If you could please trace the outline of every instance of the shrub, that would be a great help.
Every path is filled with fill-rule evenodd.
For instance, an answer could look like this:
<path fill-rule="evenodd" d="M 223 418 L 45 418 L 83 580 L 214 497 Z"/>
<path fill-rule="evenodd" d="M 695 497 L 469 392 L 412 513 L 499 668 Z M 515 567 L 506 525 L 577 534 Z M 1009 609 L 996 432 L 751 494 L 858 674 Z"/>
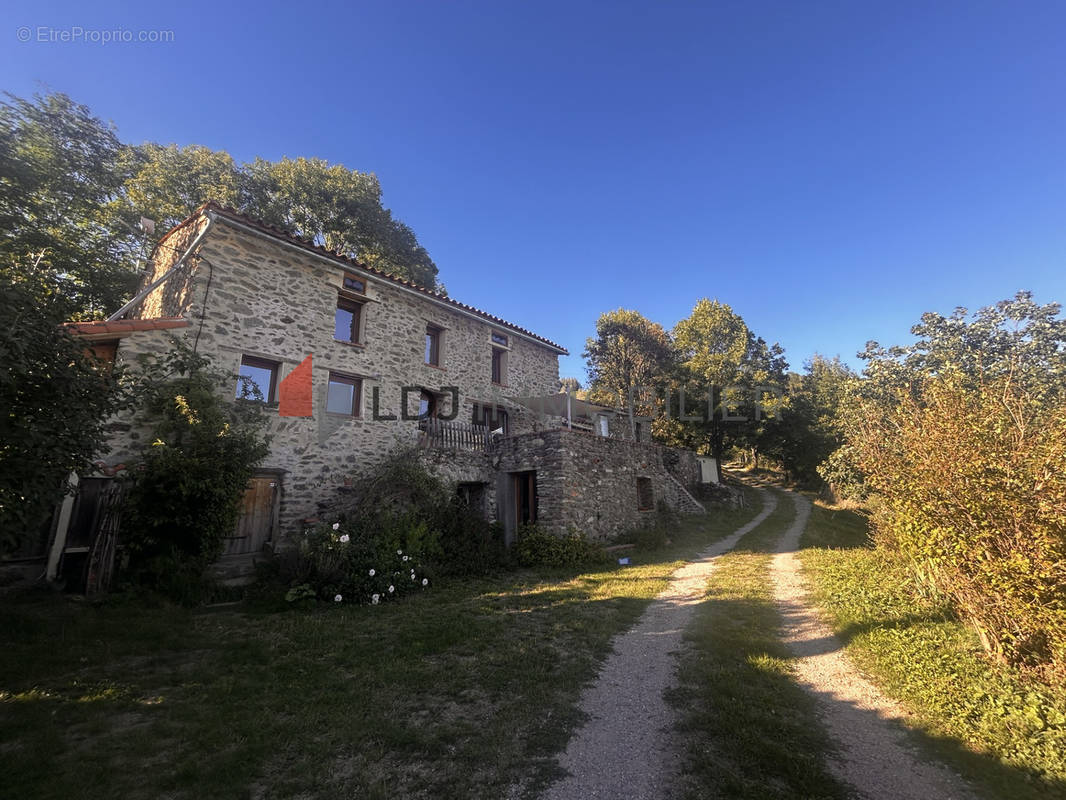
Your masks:
<path fill-rule="evenodd" d="M 963 386 L 957 378 L 944 374 L 898 396 L 896 405 L 856 441 L 860 465 L 881 499 L 874 517 L 879 543 L 904 557 L 919 587 L 947 597 L 962 618 L 974 624 L 986 648 L 1016 664 L 1066 664 L 1066 479 L 1066 402 L 1038 404 L 1006 379 L 995 379 L 974 390 Z"/>
<path fill-rule="evenodd" d="M 145 360 L 138 380 L 138 394 L 143 397 L 142 414 L 154 424 L 154 438 L 133 475 L 124 510 L 121 538 L 129 556 L 126 577 L 182 602 L 198 602 L 203 593 L 203 570 L 221 555 L 224 537 L 231 534 L 239 516 L 238 503 L 256 466 L 269 450 L 262 430 L 266 423 L 259 403 L 223 401 L 220 388 L 228 393 L 233 377 L 212 369 L 208 361 L 177 342 L 174 348 L 160 357 Z"/>
<path fill-rule="evenodd" d="M 560 536 L 549 533 L 540 529 L 535 525 L 525 525 L 519 529 L 515 546 L 517 559 L 520 564 L 527 567 L 538 566 L 578 566 L 605 561 L 606 557 L 602 546 L 589 540 L 583 533 L 575 532 Z"/>
<path fill-rule="evenodd" d="M 460 501 L 449 485 L 427 469 L 416 451 L 400 451 L 353 486 L 349 498 L 329 513 L 334 517 L 362 528 L 395 532 L 394 549 L 401 547 L 418 552 L 436 575 L 463 575 L 484 574 L 507 564 L 509 557 L 500 526 L 490 522 Z M 409 531 L 422 524 L 421 543 L 408 542 Z"/>
<path fill-rule="evenodd" d="M 423 591 L 431 581 L 421 562 L 421 549 L 428 541 L 426 524 L 396 516 L 390 529 L 350 523 L 321 524 L 306 531 L 297 551 L 292 577 L 292 585 L 285 597 L 291 602 L 312 599 L 332 602 L 377 603 L 391 601 L 412 593 Z M 409 544 L 410 550 L 396 544 L 401 538 Z"/>
<path fill-rule="evenodd" d="M 125 402 L 115 374 L 85 354 L 85 345 L 59 327 L 63 316 L 59 306 L 36 297 L 29 289 L 0 276 L 0 317 L 5 321 L 0 334 L 0 354 L 4 367 L 0 376 L 0 556 L 13 553 L 26 543 L 26 536 L 38 528 L 61 495 L 68 474 L 84 470 L 103 441 L 107 418 Z"/>

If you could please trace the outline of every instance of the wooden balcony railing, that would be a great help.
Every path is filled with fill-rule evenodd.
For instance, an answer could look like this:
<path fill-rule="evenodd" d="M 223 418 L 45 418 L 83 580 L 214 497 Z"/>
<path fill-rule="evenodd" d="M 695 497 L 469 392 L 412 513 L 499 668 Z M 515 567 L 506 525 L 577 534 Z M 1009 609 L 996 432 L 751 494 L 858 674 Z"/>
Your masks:
<path fill-rule="evenodd" d="M 421 424 L 423 445 L 428 448 L 445 449 L 459 449 L 481 451 L 489 450 L 490 442 L 490 433 L 487 426 L 453 421 L 444 421 L 433 418 L 428 418 Z"/>

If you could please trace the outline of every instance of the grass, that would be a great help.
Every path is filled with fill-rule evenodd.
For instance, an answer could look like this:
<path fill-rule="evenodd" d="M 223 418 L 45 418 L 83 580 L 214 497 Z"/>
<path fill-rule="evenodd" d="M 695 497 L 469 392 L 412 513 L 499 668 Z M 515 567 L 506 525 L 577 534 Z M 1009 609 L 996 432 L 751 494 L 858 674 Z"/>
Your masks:
<path fill-rule="evenodd" d="M 0 609 L 0 767 L 4 784 L 24 799 L 113 796 L 126 798 L 341 797 L 498 798 L 517 784 L 530 796 L 555 776 L 554 758 L 581 719 L 575 705 L 584 686 L 594 678 L 612 637 L 635 621 L 682 561 L 736 528 L 756 513 L 750 508 L 686 519 L 668 550 L 630 553 L 632 567 L 605 566 L 591 571 L 526 571 L 490 579 L 455 582 L 402 602 L 378 606 L 333 606 L 274 612 L 251 606 L 199 611 L 115 603 L 93 606 L 52 594 L 6 599 Z"/>
<path fill-rule="evenodd" d="M 678 687 L 670 696 L 681 715 L 680 729 L 686 742 L 686 766 L 683 787 L 688 797 L 763 800 L 801 798 L 848 798 L 848 789 L 833 778 L 824 765 L 832 746 L 818 721 L 813 700 L 795 683 L 788 649 L 778 639 L 780 619 L 773 601 L 769 576 L 770 549 L 794 518 L 792 499 L 778 493 L 778 507 L 761 525 L 744 537 L 733 552 L 721 557 L 709 583 L 708 593 L 685 637 L 688 645 L 681 658 Z"/>
<path fill-rule="evenodd" d="M 801 557 L 817 603 L 826 613 L 852 660 L 889 695 L 901 701 L 914 715 L 909 721 L 933 752 L 973 780 L 976 789 L 989 798 L 1009 797 L 1013 800 L 1043 800 L 1066 796 L 1066 691 L 1062 686 L 1052 687 L 1035 683 L 1018 673 L 987 660 L 975 635 L 944 607 L 912 596 L 904 569 L 869 546 L 865 517 L 860 512 L 815 505 L 803 540 Z"/>

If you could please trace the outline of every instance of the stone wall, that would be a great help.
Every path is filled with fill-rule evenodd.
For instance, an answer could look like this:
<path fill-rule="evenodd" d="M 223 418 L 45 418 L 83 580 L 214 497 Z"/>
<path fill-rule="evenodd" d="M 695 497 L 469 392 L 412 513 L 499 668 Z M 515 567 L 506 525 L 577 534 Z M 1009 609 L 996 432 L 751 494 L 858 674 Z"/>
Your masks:
<path fill-rule="evenodd" d="M 276 405 L 271 408 L 272 449 L 262 467 L 282 470 L 280 523 L 283 535 L 300 529 L 304 518 L 316 516 L 320 501 L 339 490 L 354 477 L 364 474 L 397 450 L 410 448 L 419 441 L 418 422 L 402 418 L 400 403 L 402 386 L 424 387 L 432 391 L 457 385 L 459 404 L 457 421 L 471 422 L 474 402 L 488 402 L 501 397 L 553 393 L 558 389 L 558 354 L 553 348 L 394 281 L 348 267 L 265 236 L 239 229 L 220 218 L 207 234 L 198 255 L 149 296 L 133 317 L 185 316 L 192 324 L 183 336 L 220 367 L 236 375 L 244 355 L 276 362 L 278 383 L 308 355 L 312 355 L 313 417 L 279 417 Z M 334 317 L 345 272 L 358 274 L 367 281 L 362 344 L 334 340 Z M 325 414 L 325 400 L 330 371 L 361 380 L 360 416 L 348 417 Z M 152 274 L 163 273 L 200 228 L 194 223 L 170 238 Z M 505 385 L 492 384 L 492 332 L 506 334 L 508 341 Z M 544 424 L 530 411 L 502 400 L 509 413 L 512 433 L 534 432 Z M 426 324 L 443 329 L 440 367 L 424 363 Z M 123 458 L 144 440 L 133 428 L 117 432 L 108 459 Z M 121 341 L 119 355 L 128 359 L 144 349 L 165 346 L 155 338 L 139 335 Z M 412 396 L 410 411 L 417 413 L 418 392 Z M 442 402 L 442 414 L 450 412 L 450 402 Z M 375 418 L 373 404 L 375 393 L 379 402 Z M 236 394 L 236 379 L 229 393 Z"/>
<path fill-rule="evenodd" d="M 660 500 L 682 512 L 698 511 L 666 467 L 665 459 L 680 464 L 696 460 L 691 454 L 652 444 L 641 443 L 584 432 L 559 429 L 515 437 L 504 442 L 497 455 L 496 466 L 503 474 L 535 469 L 538 494 L 538 525 L 557 533 L 580 530 L 593 539 L 607 540 L 646 521 Z M 642 510 L 638 491 L 638 478 L 650 481 L 652 494 L 650 508 Z"/>

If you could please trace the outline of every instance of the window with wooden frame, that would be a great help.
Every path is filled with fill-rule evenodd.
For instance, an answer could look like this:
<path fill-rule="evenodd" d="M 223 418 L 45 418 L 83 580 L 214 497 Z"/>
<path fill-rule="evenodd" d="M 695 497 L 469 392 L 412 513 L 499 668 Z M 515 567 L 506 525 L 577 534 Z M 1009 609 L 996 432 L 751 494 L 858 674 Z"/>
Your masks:
<path fill-rule="evenodd" d="M 239 376 L 236 392 L 236 399 L 257 400 L 267 403 L 274 403 L 276 399 L 276 391 L 279 362 L 251 356 L 242 356 L 240 367 L 238 372 Z M 255 396 L 258 390 L 259 397 Z"/>
<path fill-rule="evenodd" d="M 425 335 L 425 364 L 441 367 L 441 349 L 444 330 L 429 323 L 426 328 Z"/>
<path fill-rule="evenodd" d="M 335 325 L 334 336 L 335 340 L 357 344 L 362 344 L 362 328 L 364 303 L 341 295 L 338 299 L 335 315 Z"/>
<path fill-rule="evenodd" d="M 327 389 L 326 413 L 354 417 L 361 417 L 361 379 L 330 372 Z"/>
<path fill-rule="evenodd" d="M 491 377 L 492 383 L 500 385 L 506 384 L 507 374 L 507 357 L 508 353 L 506 350 L 494 347 L 492 350 L 491 373 Z"/>

